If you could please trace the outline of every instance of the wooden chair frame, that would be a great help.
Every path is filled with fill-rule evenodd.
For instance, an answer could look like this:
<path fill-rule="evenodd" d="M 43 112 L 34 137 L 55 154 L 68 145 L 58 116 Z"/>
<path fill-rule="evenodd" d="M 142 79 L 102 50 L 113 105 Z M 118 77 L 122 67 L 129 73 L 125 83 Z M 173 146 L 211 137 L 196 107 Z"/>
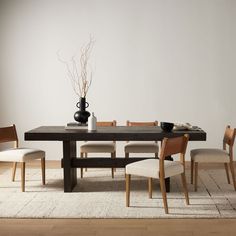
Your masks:
<path fill-rule="evenodd" d="M 117 124 L 116 120 L 112 120 L 114 121 L 99 121 L 96 123 L 98 127 L 115 127 Z M 88 158 L 88 153 L 86 152 L 80 152 L 80 157 L 83 158 Z M 116 158 L 116 151 L 115 151 L 111 153 L 111 158 L 113 158 L 111 159 Z M 114 179 L 114 174 L 115 168 L 111 168 L 112 179 L 113 177 Z M 83 178 L 83 168 L 81 168 L 81 178 Z M 87 168 L 85 168 L 85 171 L 87 171 Z M 113 143 L 116 143 L 114 140 Z"/>
<path fill-rule="evenodd" d="M 13 125 L 8 127 L 4 127 L 0 128 L 0 143 L 13 142 L 14 142 L 14 148 L 19 148 L 19 143 L 16 128 L 14 123 Z M 25 190 L 25 162 L 20 162 L 21 164 L 21 187 L 23 193 Z M 44 184 L 45 186 L 45 158 L 41 158 L 42 179 L 43 186 Z M 13 162 L 12 177 L 12 181 L 15 181 L 15 177 L 17 165 L 17 162 Z"/>
<path fill-rule="evenodd" d="M 158 126 L 158 121 L 150 122 L 132 122 L 128 120 L 126 122 L 126 126 Z"/>
<path fill-rule="evenodd" d="M 225 131 L 225 133 L 223 139 L 223 150 L 227 150 L 227 146 L 228 146 L 229 152 L 229 163 L 224 163 L 224 167 L 226 172 L 227 181 L 229 185 L 230 184 L 229 167 L 231 172 L 234 188 L 236 191 L 236 184 L 234 168 L 233 159 L 233 147 L 235 139 L 236 133 L 236 129 L 230 128 L 230 125 L 227 125 Z M 197 162 L 192 159 L 191 160 L 191 183 L 192 185 L 194 180 L 194 190 L 197 191 L 198 183 L 198 162 Z"/>
<path fill-rule="evenodd" d="M 189 135 L 185 134 L 185 135 L 180 137 L 174 138 L 164 138 L 161 150 L 161 152 L 159 160 L 159 173 L 160 186 L 164 205 L 165 213 L 168 214 L 168 208 L 166 192 L 165 181 L 165 173 L 164 162 L 166 157 L 176 154 L 180 154 L 180 161 L 183 166 L 184 171 L 181 175 L 182 185 L 183 183 L 183 189 L 186 201 L 186 204 L 189 205 L 189 199 L 186 180 L 185 171 L 185 156 L 187 145 L 189 139 Z M 129 207 L 130 203 L 130 184 L 131 176 L 130 174 L 126 174 L 126 206 Z M 153 179 L 149 178 L 149 197 L 153 196 L 152 195 L 152 180 Z"/>

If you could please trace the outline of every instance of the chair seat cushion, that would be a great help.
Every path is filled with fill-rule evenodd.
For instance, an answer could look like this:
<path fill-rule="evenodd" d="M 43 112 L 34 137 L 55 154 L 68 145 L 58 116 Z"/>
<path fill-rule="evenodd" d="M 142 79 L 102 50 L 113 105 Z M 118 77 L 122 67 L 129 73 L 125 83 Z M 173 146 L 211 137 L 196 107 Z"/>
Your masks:
<path fill-rule="evenodd" d="M 17 148 L 15 149 L 11 149 L 5 150 L 0 152 L 0 161 L 13 162 L 25 162 L 29 160 L 44 158 L 45 156 L 45 152 L 41 150 L 28 148 Z"/>
<path fill-rule="evenodd" d="M 131 142 L 127 144 L 126 144 L 124 148 L 125 149 L 125 153 L 158 153 L 159 148 L 157 143 L 153 142 Z"/>
<path fill-rule="evenodd" d="M 197 149 L 191 150 L 190 155 L 191 155 L 191 159 L 197 162 L 214 163 L 227 163 L 230 161 L 229 154 L 227 151 L 220 149 L 216 149 L 210 148 L 212 149 Z"/>
<path fill-rule="evenodd" d="M 144 160 L 136 162 L 126 165 L 126 174 L 130 174 L 140 176 L 155 178 L 159 179 L 159 160 L 157 159 L 147 159 L 145 160 Z M 184 168 L 182 164 L 180 162 L 170 161 L 166 160 L 165 162 L 164 160 L 165 178 L 170 177 L 175 175 L 180 174 L 184 172 Z"/>
<path fill-rule="evenodd" d="M 80 150 L 81 152 L 88 153 L 110 153 L 115 152 L 116 146 L 114 142 L 86 142 L 85 144 L 81 145 Z"/>

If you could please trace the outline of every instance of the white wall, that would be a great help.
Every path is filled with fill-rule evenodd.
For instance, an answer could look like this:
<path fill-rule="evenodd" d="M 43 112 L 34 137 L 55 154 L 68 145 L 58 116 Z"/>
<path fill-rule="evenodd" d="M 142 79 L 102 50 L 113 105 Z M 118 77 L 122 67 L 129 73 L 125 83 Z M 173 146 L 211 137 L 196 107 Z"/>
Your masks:
<path fill-rule="evenodd" d="M 190 144 L 190 148 L 202 146 L 221 146 L 224 129 L 228 123 L 236 128 L 235 90 L 236 80 L 236 1 L 224 0 L 101 0 L 66 0 L 62 1 L 44 0 L 37 1 L 29 0 L 0 0 L 0 126 L 16 123 L 22 146 L 38 147 L 46 150 L 48 159 L 61 159 L 61 143 L 43 142 L 25 142 L 23 138 L 24 132 L 41 125 L 64 125 L 69 121 L 73 121 L 73 115 L 76 110 L 75 105 L 78 100 L 73 91 L 64 66 L 58 61 L 56 52 L 60 50 L 65 57 L 75 52 L 88 40 L 91 33 L 94 37 L 96 42 L 93 52 L 92 59 L 95 71 L 93 82 L 87 98 L 90 105 L 89 111 L 94 111 L 99 120 L 107 120 L 116 119 L 120 125 L 125 124 L 126 119 L 135 120 L 184 121 L 202 127 L 208 134 L 208 142 L 195 142 Z M 122 153 L 121 145 L 118 152 Z"/>

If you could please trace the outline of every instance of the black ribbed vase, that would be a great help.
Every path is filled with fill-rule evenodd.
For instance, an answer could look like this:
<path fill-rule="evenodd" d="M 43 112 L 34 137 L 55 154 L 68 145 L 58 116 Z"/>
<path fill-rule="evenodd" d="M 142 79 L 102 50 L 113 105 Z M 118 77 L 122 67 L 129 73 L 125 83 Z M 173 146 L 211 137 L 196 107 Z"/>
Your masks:
<path fill-rule="evenodd" d="M 86 111 L 86 108 L 90 105 L 88 104 L 90 103 L 86 102 L 86 98 L 84 97 L 80 97 L 80 101 L 75 105 L 79 108 L 79 111 L 75 112 L 74 117 L 74 118 L 76 121 L 81 123 L 82 124 L 86 124 L 88 120 L 89 115 L 90 117 L 90 112 Z"/>

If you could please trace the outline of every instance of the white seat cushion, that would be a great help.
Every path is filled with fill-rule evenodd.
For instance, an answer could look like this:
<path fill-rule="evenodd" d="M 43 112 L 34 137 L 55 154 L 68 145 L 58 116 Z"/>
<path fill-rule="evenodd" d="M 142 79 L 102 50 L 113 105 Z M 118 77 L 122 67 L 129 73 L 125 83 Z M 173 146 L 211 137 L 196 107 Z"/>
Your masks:
<path fill-rule="evenodd" d="M 15 149 L 11 149 L 5 150 L 0 152 L 0 161 L 13 162 L 25 162 L 29 160 L 44 158 L 45 156 L 45 152 L 41 150 L 28 148 L 17 148 Z"/>
<path fill-rule="evenodd" d="M 130 174 L 140 176 L 155 178 L 159 179 L 159 159 L 148 159 L 144 160 L 136 162 L 126 165 L 126 174 Z M 184 172 L 184 168 L 182 164 L 179 162 L 165 160 L 164 163 L 165 174 L 165 178 L 170 177 L 175 175 L 180 174 Z"/>
<path fill-rule="evenodd" d="M 85 144 L 81 145 L 80 150 L 85 153 L 110 153 L 115 152 L 116 146 L 114 142 L 86 142 Z"/>
<path fill-rule="evenodd" d="M 229 154 L 227 151 L 220 149 L 215 149 L 211 148 L 213 149 L 197 149 L 191 150 L 190 155 L 191 155 L 191 159 L 197 162 L 214 163 L 227 163 L 230 161 Z"/>
<path fill-rule="evenodd" d="M 126 144 L 124 148 L 125 149 L 125 153 L 158 153 L 159 148 L 157 143 L 153 142 L 131 142 L 127 144 Z"/>

